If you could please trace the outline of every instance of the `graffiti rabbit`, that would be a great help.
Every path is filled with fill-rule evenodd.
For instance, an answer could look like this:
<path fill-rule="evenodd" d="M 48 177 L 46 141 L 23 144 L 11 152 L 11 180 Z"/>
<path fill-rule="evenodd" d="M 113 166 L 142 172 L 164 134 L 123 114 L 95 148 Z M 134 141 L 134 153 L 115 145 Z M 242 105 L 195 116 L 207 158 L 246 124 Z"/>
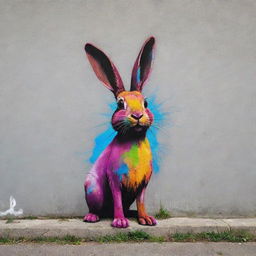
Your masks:
<path fill-rule="evenodd" d="M 153 115 L 146 104 L 148 104 L 141 92 L 151 70 L 155 41 L 154 37 L 150 37 L 144 44 L 136 60 L 132 71 L 131 86 L 130 91 L 126 91 L 121 78 L 116 68 L 109 58 L 99 49 L 89 43 L 85 45 L 85 50 L 90 63 L 97 77 L 109 90 L 113 92 L 118 106 L 112 116 L 111 124 L 118 133 L 113 140 L 101 154 L 95 163 L 87 176 L 84 184 L 86 201 L 90 212 L 84 218 L 84 222 L 95 222 L 99 221 L 100 217 L 108 213 L 115 216 L 111 226 L 119 228 L 125 228 L 130 225 L 126 216 L 130 206 L 136 199 L 138 222 L 142 225 L 156 225 L 156 220 L 146 212 L 144 203 L 145 191 L 150 179 L 152 172 L 152 155 L 150 145 L 146 136 L 146 132 L 153 122 Z"/>

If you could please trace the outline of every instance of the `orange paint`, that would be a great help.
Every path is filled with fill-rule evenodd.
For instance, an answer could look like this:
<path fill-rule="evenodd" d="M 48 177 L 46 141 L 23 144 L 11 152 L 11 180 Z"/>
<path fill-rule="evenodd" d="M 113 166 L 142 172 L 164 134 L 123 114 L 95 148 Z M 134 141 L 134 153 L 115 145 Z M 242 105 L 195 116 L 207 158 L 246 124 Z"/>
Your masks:
<path fill-rule="evenodd" d="M 138 201 L 137 199 L 136 203 L 138 212 L 138 217 L 142 217 L 147 216 L 147 214 L 145 208 L 144 202 Z"/>

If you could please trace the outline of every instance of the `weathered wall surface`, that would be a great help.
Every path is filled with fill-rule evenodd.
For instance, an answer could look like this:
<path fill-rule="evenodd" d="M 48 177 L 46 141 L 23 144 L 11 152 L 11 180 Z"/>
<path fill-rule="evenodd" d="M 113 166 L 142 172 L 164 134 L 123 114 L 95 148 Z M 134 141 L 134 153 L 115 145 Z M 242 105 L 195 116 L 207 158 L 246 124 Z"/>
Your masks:
<path fill-rule="evenodd" d="M 165 143 L 161 171 L 153 177 L 147 192 L 147 205 L 152 213 L 158 209 L 160 202 L 174 214 L 217 215 L 256 215 L 256 99 L 256 1 L 223 1 L 137 0 L 127 1 L 100 0 L 88 1 L 42 1 L 36 0 L 12 1 L 0 0 L 0 6 L 0 164 L 0 211 L 8 210 L 10 194 L 17 200 L 17 209 L 22 208 L 25 215 L 83 215 L 87 210 L 84 200 L 83 183 L 89 166 L 86 162 L 93 144 L 93 139 L 103 128 L 97 125 L 106 121 L 100 114 L 113 99 L 112 94 L 100 84 L 88 63 L 83 49 L 85 42 L 92 42 L 107 52 L 117 66 L 125 83 L 129 84 L 132 66 L 142 44 L 149 35 L 154 35 L 158 43 L 153 71 L 144 92 L 147 96 L 155 92 L 160 100 L 166 100 L 165 109 L 171 112 L 171 126 L 166 126 L 160 137 Z"/>

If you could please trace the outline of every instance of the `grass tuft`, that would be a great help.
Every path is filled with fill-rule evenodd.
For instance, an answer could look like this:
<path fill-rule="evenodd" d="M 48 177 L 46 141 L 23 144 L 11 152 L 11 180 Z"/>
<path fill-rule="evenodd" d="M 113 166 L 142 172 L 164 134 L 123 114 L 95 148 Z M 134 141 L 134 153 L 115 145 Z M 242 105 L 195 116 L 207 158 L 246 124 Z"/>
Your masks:
<path fill-rule="evenodd" d="M 117 242 L 123 242 L 134 241 L 138 242 L 141 241 L 149 241 L 152 237 L 147 233 L 143 231 L 137 230 L 135 231 L 133 231 L 125 233 L 119 233 L 112 235 L 108 235 L 101 237 L 98 238 L 97 241 L 102 243 Z"/>
<path fill-rule="evenodd" d="M 28 240 L 28 242 L 43 243 L 51 243 L 64 244 L 68 244 L 79 245 L 83 240 L 84 239 L 75 236 L 69 235 L 67 235 L 63 237 L 40 237 Z"/>
<path fill-rule="evenodd" d="M 18 238 L 0 237 L 0 244 L 12 244 L 28 242 L 33 243 L 48 243 L 67 244 L 78 245 L 83 241 L 85 241 L 85 239 L 84 239 L 69 235 L 67 235 L 63 237 L 44 237 L 28 238 L 24 238 L 22 237 Z"/>
<path fill-rule="evenodd" d="M 11 239 L 7 237 L 0 237 L 0 244 L 8 244 L 12 243 L 12 239 Z"/>
<path fill-rule="evenodd" d="M 201 241 L 218 242 L 222 241 L 231 242 L 243 242 L 256 241 L 256 236 L 246 231 L 242 230 L 237 230 L 239 231 L 228 231 L 216 233 L 217 232 L 206 232 L 194 234 L 190 233 L 183 234 L 181 233 L 177 233 L 171 236 L 169 240 L 176 242 L 192 242 Z"/>
<path fill-rule="evenodd" d="M 167 242 L 167 239 L 165 237 L 161 236 L 157 237 L 159 236 L 151 236 L 149 240 L 149 242 L 159 242 L 157 243 Z"/>
<path fill-rule="evenodd" d="M 159 210 L 155 215 L 156 218 L 159 219 L 166 219 L 171 217 L 171 216 L 170 212 L 161 205 L 160 204 L 160 208 Z"/>
<path fill-rule="evenodd" d="M 80 244 L 82 240 L 82 239 L 72 235 L 66 235 L 63 240 L 65 243 L 78 244 Z"/>
<path fill-rule="evenodd" d="M 8 217 L 8 218 L 5 223 L 8 224 L 13 223 L 14 222 L 14 218 L 12 217 Z"/>

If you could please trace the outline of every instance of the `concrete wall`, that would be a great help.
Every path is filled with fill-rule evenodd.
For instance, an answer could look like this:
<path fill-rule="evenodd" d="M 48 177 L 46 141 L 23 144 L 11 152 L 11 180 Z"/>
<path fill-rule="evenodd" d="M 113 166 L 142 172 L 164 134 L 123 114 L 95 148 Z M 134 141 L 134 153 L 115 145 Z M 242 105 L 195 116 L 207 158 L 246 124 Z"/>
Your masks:
<path fill-rule="evenodd" d="M 90 164 L 86 163 L 93 145 L 93 138 L 104 128 L 96 125 L 106 121 L 100 114 L 113 99 L 112 94 L 99 83 L 88 62 L 83 49 L 85 42 L 92 42 L 108 53 L 118 68 L 126 84 L 129 84 L 132 66 L 142 44 L 149 35 L 154 35 L 158 43 L 153 71 L 145 90 L 146 96 L 156 92 L 159 99 L 166 101 L 165 110 L 171 112 L 172 126 L 167 126 L 160 139 L 165 142 L 161 171 L 152 178 L 147 194 L 147 206 L 152 213 L 158 209 L 160 202 L 175 215 L 255 215 L 256 211 L 256 99 L 256 1 L 217 0 L 201 1 L 160 0 L 120 1 L 106 0 L 82 1 L 0 0 L 0 144 L 0 211 L 8 209 L 10 194 L 17 200 L 17 210 L 22 207 L 25 215 L 83 215 L 87 210 L 84 200 L 83 183 Z"/>

